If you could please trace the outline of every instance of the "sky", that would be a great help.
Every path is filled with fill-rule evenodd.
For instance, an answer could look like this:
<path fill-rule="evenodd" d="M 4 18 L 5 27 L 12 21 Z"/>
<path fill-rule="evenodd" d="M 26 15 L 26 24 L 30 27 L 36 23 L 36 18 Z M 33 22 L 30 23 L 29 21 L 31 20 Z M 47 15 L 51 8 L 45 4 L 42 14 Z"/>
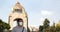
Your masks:
<path fill-rule="evenodd" d="M 59 22 L 60 18 L 60 0 L 18 0 L 22 6 L 24 7 L 26 12 L 27 12 L 28 16 L 28 22 L 29 24 L 27 25 L 32 26 L 39 27 L 39 25 L 43 25 L 44 19 L 46 18 L 50 21 L 50 25 L 52 25 L 54 21 L 55 23 Z M 17 1 L 17 0 L 0 0 L 0 19 L 4 20 L 3 21 L 8 23 L 8 18 L 10 11 L 11 13 L 11 8 L 14 6 Z"/>

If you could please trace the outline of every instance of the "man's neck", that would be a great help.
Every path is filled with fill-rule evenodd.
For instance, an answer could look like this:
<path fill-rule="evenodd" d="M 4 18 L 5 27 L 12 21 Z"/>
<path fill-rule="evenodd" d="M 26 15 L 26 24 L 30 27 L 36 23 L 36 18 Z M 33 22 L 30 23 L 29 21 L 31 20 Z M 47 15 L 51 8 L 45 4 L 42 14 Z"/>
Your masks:
<path fill-rule="evenodd" d="M 24 26 L 17 26 L 21 28 L 22 27 Z"/>

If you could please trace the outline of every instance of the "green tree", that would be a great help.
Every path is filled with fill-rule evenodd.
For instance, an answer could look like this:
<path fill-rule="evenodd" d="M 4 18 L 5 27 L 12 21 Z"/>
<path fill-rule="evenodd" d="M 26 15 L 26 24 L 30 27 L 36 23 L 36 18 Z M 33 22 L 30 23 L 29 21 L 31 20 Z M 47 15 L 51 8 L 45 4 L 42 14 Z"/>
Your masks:
<path fill-rule="evenodd" d="M 45 28 L 49 28 L 49 25 L 50 21 L 46 18 L 43 24 L 44 29 Z"/>
<path fill-rule="evenodd" d="M 39 32 L 43 32 L 43 26 L 39 26 Z"/>
<path fill-rule="evenodd" d="M 48 31 L 52 32 L 56 32 L 56 28 L 53 26 L 48 27 L 51 29 Z"/>
<path fill-rule="evenodd" d="M 4 29 L 10 29 L 10 25 L 7 23 L 6 23 L 0 19 L 0 25 L 1 23 L 3 27 L 1 28 Z"/>
<path fill-rule="evenodd" d="M 0 18 L 0 32 L 3 32 L 3 28 L 4 29 L 2 24 L 2 20 Z"/>
<path fill-rule="evenodd" d="M 46 18 L 43 24 L 43 32 L 49 32 L 49 29 L 50 25 L 49 27 L 50 21 Z"/>
<path fill-rule="evenodd" d="M 58 23 L 56 26 L 56 32 L 60 32 L 60 25 Z"/>

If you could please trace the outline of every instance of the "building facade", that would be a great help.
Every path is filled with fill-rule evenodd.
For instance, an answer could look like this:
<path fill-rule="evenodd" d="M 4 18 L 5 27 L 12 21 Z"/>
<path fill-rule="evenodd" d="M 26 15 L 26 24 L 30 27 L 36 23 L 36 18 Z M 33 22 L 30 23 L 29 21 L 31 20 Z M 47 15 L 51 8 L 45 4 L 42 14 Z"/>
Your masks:
<path fill-rule="evenodd" d="M 13 23 L 15 19 L 22 19 L 23 21 L 23 25 L 27 30 L 28 23 L 28 19 L 27 14 L 24 8 L 23 6 L 22 8 L 22 6 L 18 1 L 13 7 L 11 11 L 11 14 L 10 12 L 8 19 L 9 17 L 8 22 L 11 27 L 10 31 L 11 29 L 12 31 L 13 25 L 14 27 Z"/>

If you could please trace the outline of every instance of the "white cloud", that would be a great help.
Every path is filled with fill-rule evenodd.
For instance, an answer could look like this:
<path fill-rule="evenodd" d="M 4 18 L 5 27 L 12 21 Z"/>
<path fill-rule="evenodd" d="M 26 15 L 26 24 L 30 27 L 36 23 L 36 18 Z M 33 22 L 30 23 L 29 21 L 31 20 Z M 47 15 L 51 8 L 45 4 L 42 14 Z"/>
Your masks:
<path fill-rule="evenodd" d="M 51 11 L 45 10 L 41 10 L 41 14 L 44 15 L 52 15 L 53 13 Z"/>

